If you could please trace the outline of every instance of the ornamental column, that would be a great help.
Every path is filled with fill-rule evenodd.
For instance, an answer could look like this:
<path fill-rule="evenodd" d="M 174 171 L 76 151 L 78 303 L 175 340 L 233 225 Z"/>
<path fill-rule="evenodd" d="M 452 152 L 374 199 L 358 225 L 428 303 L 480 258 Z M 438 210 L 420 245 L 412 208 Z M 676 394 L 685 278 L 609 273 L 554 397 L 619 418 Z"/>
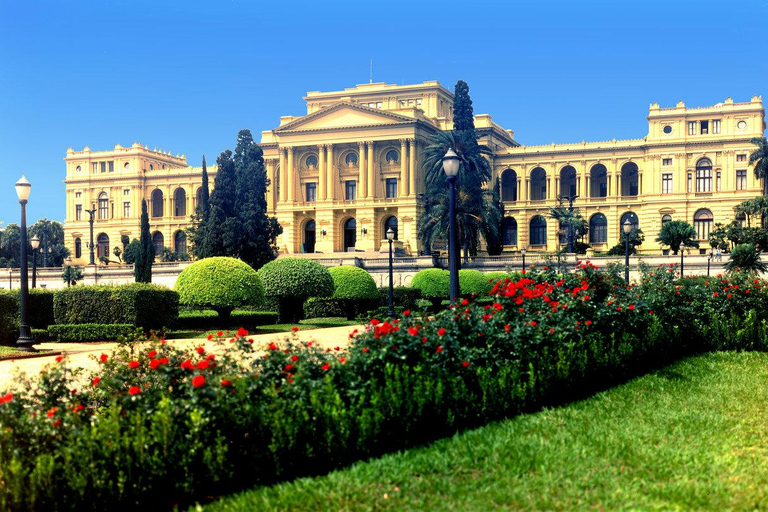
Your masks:
<path fill-rule="evenodd" d="M 275 187 L 274 178 L 274 159 L 265 159 L 265 163 L 267 176 L 270 181 L 270 184 L 266 191 L 267 212 L 271 212 L 274 211 L 274 191 Z"/>
<path fill-rule="evenodd" d="M 416 156 L 418 144 L 416 139 L 410 139 L 409 144 L 409 179 L 408 194 L 414 197 L 417 193 L 417 182 L 418 170 L 416 160 Z"/>
<path fill-rule="evenodd" d="M 287 198 L 288 202 L 295 202 L 295 182 L 294 157 L 294 151 L 293 147 L 287 147 L 287 164 L 288 196 Z"/>
<path fill-rule="evenodd" d="M 318 145 L 318 200 L 322 200 L 326 199 L 326 173 L 325 150 L 325 145 L 320 144 L 322 145 Z"/>
<path fill-rule="evenodd" d="M 358 142 L 359 154 L 358 162 L 359 166 L 358 180 L 356 197 L 361 199 L 366 197 L 366 184 L 365 175 L 366 163 L 366 159 L 365 155 L 366 147 L 364 142 Z"/>
<path fill-rule="evenodd" d="M 286 202 L 287 198 L 287 167 L 285 151 L 282 147 L 279 150 L 279 181 L 278 185 L 279 191 L 279 201 L 282 203 Z"/>
<path fill-rule="evenodd" d="M 408 164 L 408 160 L 406 159 L 407 151 L 408 151 L 407 140 L 403 139 L 400 139 L 400 181 L 402 189 L 402 196 L 409 196 Z"/>
<path fill-rule="evenodd" d="M 334 184 L 333 167 L 334 163 L 333 150 L 333 144 L 327 144 L 326 177 L 326 199 L 334 199 Z"/>
<path fill-rule="evenodd" d="M 374 166 L 374 141 L 367 141 L 368 148 L 367 149 L 367 172 L 368 170 L 366 197 L 369 198 L 374 198 L 375 196 Z"/>

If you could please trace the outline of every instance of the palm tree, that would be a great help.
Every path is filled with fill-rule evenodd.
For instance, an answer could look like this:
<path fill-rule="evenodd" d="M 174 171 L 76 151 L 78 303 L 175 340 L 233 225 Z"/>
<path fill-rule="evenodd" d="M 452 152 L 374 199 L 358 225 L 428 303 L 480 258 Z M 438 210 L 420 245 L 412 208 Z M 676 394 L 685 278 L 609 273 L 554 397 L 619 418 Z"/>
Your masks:
<path fill-rule="evenodd" d="M 730 273 L 741 271 L 753 276 L 766 271 L 768 267 L 761 260 L 761 251 L 756 248 L 754 244 L 749 243 L 736 246 L 731 253 L 730 259 L 725 265 L 726 271 Z"/>
<path fill-rule="evenodd" d="M 430 247 L 438 240 L 447 238 L 448 230 L 448 190 L 447 181 L 442 164 L 443 157 L 450 147 L 456 152 L 460 160 L 460 167 L 456 182 L 457 190 L 457 241 L 464 251 L 464 260 L 478 252 L 480 236 L 489 237 L 498 236 L 499 223 L 499 214 L 497 206 L 493 200 L 493 192 L 485 187 L 492 175 L 490 164 L 486 156 L 492 153 L 486 146 L 479 145 L 471 131 L 437 132 L 424 151 L 424 161 L 422 167 L 425 171 L 426 194 L 425 211 L 419 221 L 419 235 L 426 247 Z"/>
<path fill-rule="evenodd" d="M 755 178 L 763 180 L 763 195 L 768 195 L 768 140 L 764 137 L 750 139 L 751 143 L 756 145 L 757 147 L 751 154 L 749 160 L 749 164 L 754 166 Z"/>

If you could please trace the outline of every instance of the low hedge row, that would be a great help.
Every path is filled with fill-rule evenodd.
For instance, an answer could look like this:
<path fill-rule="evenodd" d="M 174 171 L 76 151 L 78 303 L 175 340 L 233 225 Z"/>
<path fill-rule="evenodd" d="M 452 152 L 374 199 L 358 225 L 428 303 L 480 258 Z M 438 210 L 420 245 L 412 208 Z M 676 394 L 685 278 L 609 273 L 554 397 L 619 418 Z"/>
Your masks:
<path fill-rule="evenodd" d="M 259 326 L 273 324 L 277 322 L 278 316 L 277 312 L 269 311 L 258 311 L 236 310 L 231 313 L 229 320 L 226 325 L 222 325 L 221 319 L 218 313 L 212 310 L 205 310 L 201 311 L 189 311 L 179 313 L 179 317 L 173 325 L 177 329 L 189 330 L 223 328 L 227 329 L 234 328 L 243 327 L 247 329 L 251 329 Z"/>
<path fill-rule="evenodd" d="M 130 336 L 137 328 L 130 324 L 59 324 L 50 326 L 49 325 L 48 332 L 50 339 L 64 342 L 80 342 L 113 341 L 122 336 Z"/>
<path fill-rule="evenodd" d="M 18 290 L 0 292 L 0 344 L 14 343 L 18 337 L 20 320 L 19 301 L 20 294 Z M 55 291 L 35 288 L 29 290 L 29 305 L 27 313 L 30 327 L 37 329 L 43 329 L 54 323 L 53 303 Z"/>

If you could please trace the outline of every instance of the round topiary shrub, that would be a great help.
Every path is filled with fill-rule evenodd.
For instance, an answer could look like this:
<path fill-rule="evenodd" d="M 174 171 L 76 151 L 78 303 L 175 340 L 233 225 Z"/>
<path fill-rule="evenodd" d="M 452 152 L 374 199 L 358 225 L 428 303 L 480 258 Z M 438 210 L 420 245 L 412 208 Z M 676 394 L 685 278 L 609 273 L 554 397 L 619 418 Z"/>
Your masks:
<path fill-rule="evenodd" d="M 449 272 L 445 270 L 434 268 L 422 270 L 415 274 L 411 282 L 411 286 L 420 290 L 424 299 L 430 300 L 434 307 L 438 307 L 443 300 L 448 300 L 450 293 L 450 279 Z"/>
<path fill-rule="evenodd" d="M 258 273 L 247 264 L 237 259 L 228 257 L 213 257 L 200 260 L 188 266 L 180 273 L 175 285 L 175 289 L 179 294 L 179 301 L 182 305 L 215 310 L 223 320 L 228 318 L 234 308 L 244 306 L 260 306 L 264 301 L 264 287 Z"/>
<path fill-rule="evenodd" d="M 361 312 L 377 306 L 380 298 L 375 281 L 367 271 L 359 267 L 351 266 L 337 266 L 329 269 L 334 285 L 333 298 L 339 300 L 346 312 L 347 319 L 352 320 Z"/>
<path fill-rule="evenodd" d="M 459 272 L 459 291 L 462 296 L 471 296 L 484 297 L 488 295 L 493 287 L 493 284 L 490 283 L 488 277 L 480 271 L 472 269 L 461 269 Z"/>
<path fill-rule="evenodd" d="M 278 299 L 279 308 L 279 322 L 288 323 L 293 323 L 303 318 L 303 301 L 310 297 L 328 297 L 334 293 L 334 281 L 327 269 L 314 260 L 301 258 L 279 258 L 264 265 L 258 272 L 264 286 L 266 297 Z"/>

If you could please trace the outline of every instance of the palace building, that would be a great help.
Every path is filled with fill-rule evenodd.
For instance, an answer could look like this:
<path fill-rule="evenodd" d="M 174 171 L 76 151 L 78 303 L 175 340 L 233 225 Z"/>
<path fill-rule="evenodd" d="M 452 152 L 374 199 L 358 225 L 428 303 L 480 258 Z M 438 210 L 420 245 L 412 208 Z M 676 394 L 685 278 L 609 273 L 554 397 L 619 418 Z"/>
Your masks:
<path fill-rule="evenodd" d="M 504 229 L 505 250 L 555 251 L 566 237 L 547 214 L 561 196 L 578 196 L 574 203 L 590 226 L 588 241 L 597 252 L 618 244 L 621 223 L 628 219 L 647 235 L 640 252 L 658 254 L 662 249 L 654 240 L 664 221 L 684 220 L 695 226 L 702 250 L 708 249 L 707 237 L 715 222 L 727 223 L 734 220 L 736 204 L 760 194 L 763 187 L 748 164 L 752 138 L 764 135 L 765 115 L 761 98 L 753 97 L 749 102 L 737 103 L 729 99 L 710 107 L 688 108 L 682 101 L 670 109 L 652 103 L 648 116 L 648 135 L 641 139 L 526 146 L 515 141 L 513 131 L 503 129 L 487 115 L 474 116 L 480 142 L 492 148 L 491 162 L 494 176 L 499 178 L 505 210 Z M 423 207 L 424 179 L 421 167 L 423 149 L 435 132 L 452 128 L 453 94 L 435 80 L 412 85 L 365 84 L 335 92 L 310 92 L 305 96 L 307 115 L 282 117 L 278 127 L 262 132 L 261 143 L 271 185 L 267 193 L 268 210 L 284 227 L 278 245 L 281 253 L 377 252 L 385 247 L 387 229 L 396 231 L 396 247 L 401 254 L 414 254 L 421 250 L 416 226 Z M 89 234 L 88 209 L 94 210 L 94 241 L 98 255 L 107 255 L 123 235 L 138 238 L 141 200 L 147 198 L 152 236 L 157 249 L 168 247 L 180 253 L 187 250 L 184 232 L 199 201 L 202 168 L 187 166 L 185 157 L 135 144 L 100 152 L 67 150 L 65 236 L 77 264 L 87 263 Z M 211 188 L 217 168 L 212 165 L 209 170 Z"/>

